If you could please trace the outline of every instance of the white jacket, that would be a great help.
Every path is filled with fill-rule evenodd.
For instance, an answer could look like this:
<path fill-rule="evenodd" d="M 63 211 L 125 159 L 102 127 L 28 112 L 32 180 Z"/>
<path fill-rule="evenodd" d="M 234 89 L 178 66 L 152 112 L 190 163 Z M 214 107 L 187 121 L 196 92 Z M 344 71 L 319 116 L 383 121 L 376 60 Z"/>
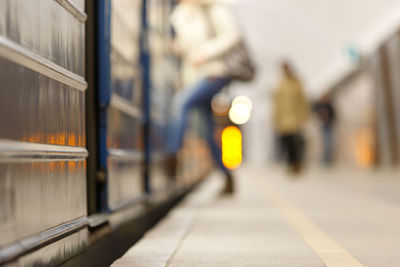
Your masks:
<path fill-rule="evenodd" d="M 193 83 L 204 77 L 223 77 L 227 75 L 227 67 L 221 56 L 225 54 L 240 41 L 240 33 L 233 17 L 230 7 L 226 4 L 220 1 L 214 0 L 204 0 L 196 2 L 181 2 L 174 10 L 171 17 L 171 22 L 177 34 L 176 42 L 182 56 L 183 64 L 183 81 L 185 85 Z M 204 64 L 196 67 L 193 62 L 196 58 L 200 58 L 204 60 Z"/>

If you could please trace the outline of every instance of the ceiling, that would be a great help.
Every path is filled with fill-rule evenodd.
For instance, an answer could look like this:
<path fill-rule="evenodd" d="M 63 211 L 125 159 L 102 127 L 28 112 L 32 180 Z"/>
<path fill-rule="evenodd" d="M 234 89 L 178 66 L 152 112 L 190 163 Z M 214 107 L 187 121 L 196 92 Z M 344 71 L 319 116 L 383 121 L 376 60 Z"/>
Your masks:
<path fill-rule="evenodd" d="M 346 52 L 351 47 L 360 48 L 369 40 L 373 40 L 373 36 L 381 26 L 396 23 L 387 19 L 393 17 L 394 13 L 400 14 L 400 0 L 266 0 L 235 0 L 235 6 L 237 15 L 244 30 L 248 44 L 253 52 L 260 71 L 259 78 L 257 84 L 271 90 L 276 83 L 277 71 L 280 60 L 284 58 L 291 61 L 304 82 L 308 95 L 318 95 L 321 90 L 325 90 L 332 78 L 351 64 L 350 59 Z"/>

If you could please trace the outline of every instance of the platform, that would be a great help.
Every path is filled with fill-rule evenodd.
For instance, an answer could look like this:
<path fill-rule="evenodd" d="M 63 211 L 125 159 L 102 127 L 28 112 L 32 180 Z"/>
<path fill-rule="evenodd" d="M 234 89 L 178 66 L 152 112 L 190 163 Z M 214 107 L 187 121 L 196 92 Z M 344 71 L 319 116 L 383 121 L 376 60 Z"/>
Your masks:
<path fill-rule="evenodd" d="M 235 172 L 238 191 L 234 197 L 220 197 L 219 192 L 222 185 L 222 177 L 214 173 L 194 192 L 190 195 L 163 220 L 121 258 L 114 263 L 112 267 L 133 266 L 371 266 L 400 266 L 400 196 L 399 192 L 400 181 L 394 172 L 368 171 L 341 169 L 326 170 L 313 168 L 296 178 L 290 178 L 283 169 L 266 167 L 262 168 L 254 168 L 247 166 Z"/>

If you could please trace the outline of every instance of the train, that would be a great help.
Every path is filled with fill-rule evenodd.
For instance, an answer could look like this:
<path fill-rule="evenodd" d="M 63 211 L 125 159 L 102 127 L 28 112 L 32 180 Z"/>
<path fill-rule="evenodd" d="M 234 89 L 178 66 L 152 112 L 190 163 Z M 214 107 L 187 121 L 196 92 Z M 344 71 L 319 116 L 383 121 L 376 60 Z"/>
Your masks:
<path fill-rule="evenodd" d="M 174 34 L 169 22 L 169 16 L 176 2 L 172 0 L 0 0 L 0 237 L 0 266 L 108 266 L 137 240 L 176 203 L 202 180 L 211 168 L 207 148 L 195 129 L 202 126 L 194 118 L 185 140 L 177 177 L 169 177 L 165 169 L 165 134 L 172 97 L 180 85 L 179 60 L 171 54 L 168 48 Z"/>

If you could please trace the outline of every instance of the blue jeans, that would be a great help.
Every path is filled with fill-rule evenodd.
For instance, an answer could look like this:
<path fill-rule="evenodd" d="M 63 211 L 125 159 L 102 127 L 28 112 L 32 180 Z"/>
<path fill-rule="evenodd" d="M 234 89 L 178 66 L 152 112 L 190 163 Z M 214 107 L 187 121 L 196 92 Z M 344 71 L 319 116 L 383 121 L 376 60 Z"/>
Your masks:
<path fill-rule="evenodd" d="M 333 162 L 333 126 L 329 124 L 327 125 L 323 125 L 322 128 L 323 151 L 322 159 L 324 164 L 329 165 L 331 165 Z"/>
<path fill-rule="evenodd" d="M 220 146 L 218 146 L 214 139 L 214 128 L 215 128 L 211 106 L 211 101 L 214 96 L 221 91 L 224 87 L 230 83 L 230 79 L 226 78 L 205 78 L 193 86 L 195 87 L 183 91 L 177 94 L 174 98 L 174 107 L 175 111 L 172 117 L 172 119 L 168 127 L 167 140 L 167 149 L 170 154 L 176 154 L 182 146 L 184 135 L 187 128 L 190 111 L 195 108 L 200 110 L 202 113 L 206 129 L 206 138 L 215 161 L 220 169 L 225 173 L 229 175 L 229 170 L 224 165 L 222 161 L 222 154 Z"/>

